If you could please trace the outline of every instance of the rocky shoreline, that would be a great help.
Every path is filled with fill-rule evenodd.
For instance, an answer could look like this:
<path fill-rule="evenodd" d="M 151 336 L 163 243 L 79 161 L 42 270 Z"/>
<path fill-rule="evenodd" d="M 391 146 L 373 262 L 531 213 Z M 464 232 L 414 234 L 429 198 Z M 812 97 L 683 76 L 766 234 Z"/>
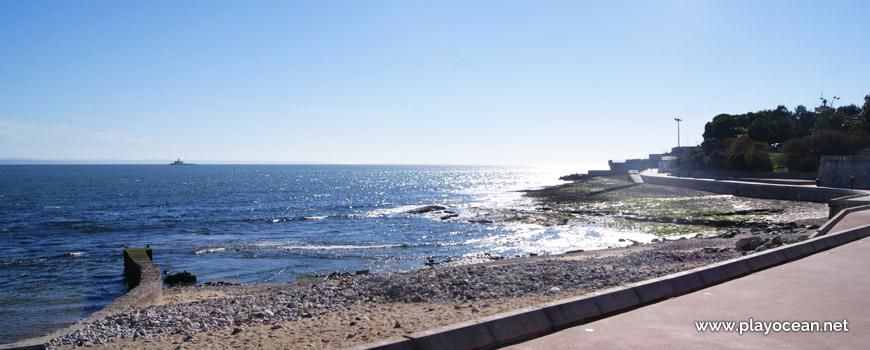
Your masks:
<path fill-rule="evenodd" d="M 110 348 L 232 348 L 243 347 L 280 348 L 344 348 L 604 289 L 658 277 L 806 239 L 824 219 L 824 209 L 793 202 L 734 199 L 701 192 L 644 185 L 609 191 L 601 190 L 622 185 L 618 179 L 581 179 L 570 184 L 527 193 L 539 202 L 539 206 L 526 212 L 511 212 L 510 219 L 529 217 L 555 226 L 568 218 L 573 220 L 595 218 L 610 226 L 649 224 L 645 229 L 656 230 L 663 223 L 697 228 L 690 239 L 664 235 L 655 243 L 603 250 L 507 259 L 472 265 L 446 266 L 403 273 L 363 275 L 341 275 L 277 285 L 218 285 L 166 288 L 163 305 L 132 309 L 94 323 L 79 331 L 50 341 L 51 348 L 70 348 L 100 344 Z M 695 205 L 702 212 L 678 214 L 690 225 L 665 218 L 654 209 L 632 208 L 630 203 L 649 198 L 666 199 L 679 202 L 682 207 Z M 712 215 L 707 208 L 714 202 L 732 215 Z M 499 213 L 486 213 L 495 222 L 506 216 Z M 616 214 L 610 209 L 617 204 L 628 209 Z M 630 220 L 627 216 L 651 219 Z M 707 224 L 697 218 L 709 218 Z M 426 208 L 437 211 L 446 208 Z"/>

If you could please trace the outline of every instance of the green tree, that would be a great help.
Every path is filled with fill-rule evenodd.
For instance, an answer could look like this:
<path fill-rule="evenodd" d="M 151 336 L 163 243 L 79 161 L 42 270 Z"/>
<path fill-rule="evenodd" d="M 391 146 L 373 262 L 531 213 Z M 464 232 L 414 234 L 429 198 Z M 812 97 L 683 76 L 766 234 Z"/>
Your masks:
<path fill-rule="evenodd" d="M 791 171 L 813 172 L 818 170 L 821 156 L 830 155 L 851 155 L 856 153 L 860 149 L 870 145 L 870 135 L 862 133 L 851 133 L 841 130 L 823 130 L 806 137 L 795 139 L 786 142 L 783 150 L 785 162 L 785 166 Z"/>
<path fill-rule="evenodd" d="M 809 135 L 816 127 L 819 122 L 819 116 L 817 113 L 810 111 L 803 105 L 800 105 L 795 108 L 793 115 L 796 120 L 796 130 L 795 132 L 797 137 L 804 137 Z"/>
<path fill-rule="evenodd" d="M 772 164 L 768 150 L 768 145 L 762 142 L 753 141 L 749 136 L 742 136 L 734 139 L 729 146 L 726 153 L 726 169 L 738 171 L 772 171 Z"/>
<path fill-rule="evenodd" d="M 746 132 L 747 121 L 745 116 L 735 116 L 727 114 L 720 114 L 713 118 L 713 120 L 705 125 L 705 131 L 703 135 L 704 139 L 717 139 L 734 138 Z"/>
<path fill-rule="evenodd" d="M 793 114 L 784 106 L 780 105 L 774 110 L 767 110 L 746 114 L 749 124 L 747 131 L 748 136 L 753 140 L 768 144 L 781 143 L 794 137 L 797 126 L 797 122 Z"/>
<path fill-rule="evenodd" d="M 864 123 L 864 129 L 866 133 L 870 134 L 870 93 L 864 97 L 864 102 L 861 113 L 862 115 L 862 119 Z"/>

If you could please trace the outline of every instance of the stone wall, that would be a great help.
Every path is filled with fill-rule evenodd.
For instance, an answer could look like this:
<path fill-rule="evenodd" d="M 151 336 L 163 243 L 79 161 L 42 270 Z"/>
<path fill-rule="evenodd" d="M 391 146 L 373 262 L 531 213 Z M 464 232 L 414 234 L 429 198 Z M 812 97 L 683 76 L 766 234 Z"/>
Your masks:
<path fill-rule="evenodd" d="M 162 277 L 158 268 L 151 260 L 152 255 L 151 248 L 130 248 L 123 251 L 125 266 L 125 275 L 131 288 L 126 294 L 120 297 L 102 309 L 77 322 L 63 329 L 55 331 L 48 335 L 26 340 L 13 344 L 9 344 L 8 349 L 45 349 L 44 343 L 53 338 L 59 337 L 83 328 L 87 325 L 111 315 L 125 311 L 131 307 L 156 305 L 160 303 L 162 298 Z"/>
<path fill-rule="evenodd" d="M 804 201 L 826 203 L 833 199 L 862 193 L 845 189 L 800 186 L 757 183 L 745 183 L 729 181 L 702 179 L 642 175 L 644 182 L 650 184 L 690 188 L 710 192 L 755 198 Z"/>
<path fill-rule="evenodd" d="M 713 179 L 747 178 L 762 179 L 782 179 L 805 180 L 815 180 L 817 177 L 817 173 L 804 173 L 782 172 L 778 173 L 774 172 L 745 172 L 723 171 L 686 170 L 677 170 L 670 172 L 672 176 L 683 177 L 693 177 Z"/>
<path fill-rule="evenodd" d="M 853 156 L 822 156 L 819 169 L 819 181 L 822 186 L 845 188 L 850 188 L 849 177 L 854 177 L 855 181 L 854 188 L 859 189 L 870 189 L 870 155 L 857 155 Z"/>

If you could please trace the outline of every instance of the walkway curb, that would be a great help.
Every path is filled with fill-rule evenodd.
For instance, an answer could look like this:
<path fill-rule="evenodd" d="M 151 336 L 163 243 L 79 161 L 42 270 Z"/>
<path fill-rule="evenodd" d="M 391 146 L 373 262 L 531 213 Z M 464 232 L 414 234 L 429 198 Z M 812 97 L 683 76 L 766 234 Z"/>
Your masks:
<path fill-rule="evenodd" d="M 815 232 L 810 238 L 813 238 L 826 235 L 830 230 L 834 227 L 845 217 L 849 214 L 854 212 L 866 210 L 870 209 L 870 205 L 865 205 L 861 206 L 858 206 L 846 208 L 841 210 L 836 214 L 832 217 Z M 855 198 L 862 197 L 864 196 L 849 196 Z"/>
<path fill-rule="evenodd" d="M 351 348 L 356 350 L 467 349 L 490 349 L 531 339 L 563 329 L 621 313 L 666 299 L 686 294 L 801 258 L 870 236 L 869 224 L 809 239 L 795 244 L 785 245 L 765 251 L 645 281 L 527 308 L 488 317 L 406 335 L 404 338 L 395 338 L 376 343 L 365 344 Z M 858 210 L 870 209 L 869 205 L 867 208 L 841 212 L 843 216 Z M 834 226 L 826 224 L 829 230 Z"/>

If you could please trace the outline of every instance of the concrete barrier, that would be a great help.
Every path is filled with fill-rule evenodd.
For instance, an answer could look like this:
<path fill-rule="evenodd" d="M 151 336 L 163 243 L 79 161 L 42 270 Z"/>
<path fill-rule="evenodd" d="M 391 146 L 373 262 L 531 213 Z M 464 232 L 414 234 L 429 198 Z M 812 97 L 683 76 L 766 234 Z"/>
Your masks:
<path fill-rule="evenodd" d="M 407 338 L 401 337 L 395 337 L 384 340 L 367 344 L 359 345 L 349 349 L 356 350 L 414 350 L 415 348 L 411 340 Z"/>
<path fill-rule="evenodd" d="M 846 189 L 789 185 L 745 182 L 736 181 L 658 176 L 641 174 L 644 182 L 650 184 L 689 188 L 716 193 L 755 198 L 806 201 L 822 203 L 827 203 L 832 199 L 864 193 Z"/>
<path fill-rule="evenodd" d="M 849 208 L 866 206 L 870 205 L 870 197 L 865 193 L 860 194 L 837 198 L 831 199 L 828 204 L 829 208 L 829 218 L 833 218 L 839 213 L 844 210 Z"/>
<path fill-rule="evenodd" d="M 478 349 L 492 346 L 496 344 L 495 340 L 492 336 L 486 324 L 476 320 L 461 323 L 415 333 L 405 336 L 411 340 L 415 349 L 422 350 L 461 349 Z"/>
<path fill-rule="evenodd" d="M 859 206 L 855 206 L 847 207 L 835 213 L 830 217 L 828 221 L 819 228 L 811 237 L 812 238 L 825 235 L 839 223 L 843 218 L 849 214 L 854 212 L 866 210 L 870 210 L 870 205 L 861 205 Z M 862 196 L 851 196 L 844 198 L 839 198 L 836 200 L 842 200 L 859 197 L 864 197 Z"/>
<path fill-rule="evenodd" d="M 151 248 L 131 248 L 123 250 L 123 257 L 125 264 L 124 273 L 131 288 L 128 292 L 100 310 L 93 313 L 87 317 L 63 329 L 55 331 L 46 336 L 28 339 L 17 343 L 2 345 L 0 349 L 28 350 L 35 349 L 45 349 L 45 344 L 52 339 L 77 331 L 96 321 L 101 320 L 105 317 L 125 311 L 131 307 L 155 305 L 161 301 L 162 295 L 162 281 L 159 269 L 151 260 L 152 254 Z"/>
<path fill-rule="evenodd" d="M 596 317 L 602 314 L 595 302 L 590 300 L 589 296 L 583 296 L 552 302 L 542 305 L 553 325 L 554 329 L 561 329 Z"/>
<path fill-rule="evenodd" d="M 483 319 L 482 322 L 487 326 L 495 344 L 507 344 L 519 340 L 533 338 L 548 333 L 553 330 L 553 324 L 545 309 L 540 307 L 531 307 L 497 315 Z"/>
<path fill-rule="evenodd" d="M 749 172 L 727 171 L 684 170 L 675 170 L 670 173 L 675 176 L 700 178 L 719 179 L 749 178 L 771 180 L 769 179 L 792 180 L 810 180 L 814 181 L 818 177 L 818 173 L 771 172 Z"/>
<path fill-rule="evenodd" d="M 669 280 L 670 276 L 657 278 L 629 285 L 632 290 L 636 293 L 641 304 L 645 304 L 650 303 L 674 296 L 675 294 L 673 287 Z"/>

